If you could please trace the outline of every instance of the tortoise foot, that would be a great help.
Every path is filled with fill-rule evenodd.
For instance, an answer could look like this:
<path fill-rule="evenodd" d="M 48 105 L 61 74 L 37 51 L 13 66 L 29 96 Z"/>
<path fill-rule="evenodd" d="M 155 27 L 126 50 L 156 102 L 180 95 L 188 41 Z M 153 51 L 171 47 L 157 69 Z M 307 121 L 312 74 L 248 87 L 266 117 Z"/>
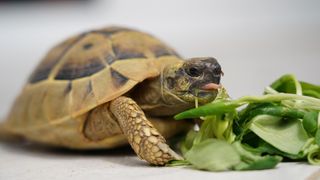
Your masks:
<path fill-rule="evenodd" d="M 117 119 L 121 128 L 123 132 L 126 136 L 130 144 L 136 153 L 140 158 L 145 160 L 151 164 L 156 165 L 165 165 L 168 161 L 173 160 L 181 160 L 182 158 L 169 147 L 166 143 L 165 139 L 151 123 L 146 117 L 144 113 L 138 105 L 132 99 L 125 97 L 119 97 L 112 101 L 110 107 L 111 111 Z"/>

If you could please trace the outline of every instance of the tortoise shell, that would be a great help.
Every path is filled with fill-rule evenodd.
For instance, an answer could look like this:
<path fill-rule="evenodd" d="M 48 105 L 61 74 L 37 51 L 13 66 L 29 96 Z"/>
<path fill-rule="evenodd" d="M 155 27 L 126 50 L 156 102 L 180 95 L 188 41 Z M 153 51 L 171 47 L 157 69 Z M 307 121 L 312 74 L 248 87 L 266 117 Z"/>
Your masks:
<path fill-rule="evenodd" d="M 109 27 L 84 33 L 70 38 L 54 47 L 45 57 L 33 72 L 21 93 L 17 98 L 8 116 L 6 126 L 9 131 L 26 136 L 32 139 L 36 136 L 37 141 L 49 142 L 51 137 L 45 136 L 42 141 L 40 135 L 46 131 L 58 131 L 51 134 L 56 137 L 58 133 L 63 133 L 59 127 L 68 128 L 73 128 L 80 134 L 83 127 L 84 122 L 78 118 L 96 107 L 124 94 L 140 82 L 148 78 L 155 77 L 159 75 L 163 66 L 169 63 L 173 63 L 181 60 L 175 51 L 151 35 L 130 29 L 117 27 Z M 68 138 L 68 135 L 64 135 L 63 138 Z"/>

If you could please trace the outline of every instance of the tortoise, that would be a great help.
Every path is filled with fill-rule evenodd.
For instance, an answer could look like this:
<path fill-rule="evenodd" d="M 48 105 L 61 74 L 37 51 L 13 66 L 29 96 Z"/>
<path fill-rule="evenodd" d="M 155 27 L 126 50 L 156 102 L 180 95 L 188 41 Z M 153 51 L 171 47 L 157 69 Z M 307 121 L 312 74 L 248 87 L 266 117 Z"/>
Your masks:
<path fill-rule="evenodd" d="M 22 137 L 28 140 L 49 145 L 75 149 L 106 149 L 122 146 L 129 143 L 137 155 L 151 164 L 158 165 L 163 165 L 171 160 L 182 158 L 168 146 L 165 139 L 190 128 L 190 123 L 172 120 L 172 116 L 193 106 L 196 98 L 201 105 L 211 101 L 216 97 L 222 73 L 221 67 L 215 58 L 209 57 L 192 58 L 188 60 L 184 60 L 171 48 L 158 39 L 146 33 L 123 27 L 108 27 L 100 29 L 89 31 L 67 39 L 50 50 L 31 75 L 21 93 L 16 99 L 5 121 L 2 126 L 1 131 Z"/>

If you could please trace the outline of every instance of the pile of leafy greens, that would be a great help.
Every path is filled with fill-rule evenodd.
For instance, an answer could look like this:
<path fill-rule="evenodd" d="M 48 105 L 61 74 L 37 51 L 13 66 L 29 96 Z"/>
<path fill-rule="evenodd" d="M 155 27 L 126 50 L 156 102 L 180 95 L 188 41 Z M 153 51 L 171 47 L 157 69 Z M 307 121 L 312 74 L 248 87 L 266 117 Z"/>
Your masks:
<path fill-rule="evenodd" d="M 183 112 L 175 116 L 176 120 L 195 118 L 199 118 L 201 122 L 198 130 L 191 130 L 180 145 L 181 151 L 186 160 L 173 161 L 168 166 L 190 166 L 197 169 L 213 171 L 236 170 L 254 170 L 274 168 L 281 160 L 294 161 L 307 161 L 311 164 L 320 166 L 320 86 L 304 82 L 299 82 L 294 75 L 284 75 L 264 90 L 264 95 L 260 96 L 245 96 L 235 100 L 231 100 L 225 90 L 221 89 L 215 101 L 200 107 Z"/>

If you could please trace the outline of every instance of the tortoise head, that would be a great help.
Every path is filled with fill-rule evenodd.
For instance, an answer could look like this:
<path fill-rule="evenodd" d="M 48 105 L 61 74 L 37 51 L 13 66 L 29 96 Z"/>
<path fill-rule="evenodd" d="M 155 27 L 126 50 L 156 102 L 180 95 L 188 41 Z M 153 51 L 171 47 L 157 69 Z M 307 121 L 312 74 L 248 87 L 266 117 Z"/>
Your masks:
<path fill-rule="evenodd" d="M 221 67 L 217 60 L 211 57 L 204 57 L 202 58 L 193 58 L 183 62 L 175 64 L 171 64 L 167 66 L 163 69 L 162 76 L 162 80 L 163 98 L 168 102 L 177 102 L 177 100 L 182 101 L 185 103 L 194 103 L 198 99 L 199 104 L 204 104 L 214 100 L 217 95 L 220 84 L 220 79 L 223 74 Z"/>

